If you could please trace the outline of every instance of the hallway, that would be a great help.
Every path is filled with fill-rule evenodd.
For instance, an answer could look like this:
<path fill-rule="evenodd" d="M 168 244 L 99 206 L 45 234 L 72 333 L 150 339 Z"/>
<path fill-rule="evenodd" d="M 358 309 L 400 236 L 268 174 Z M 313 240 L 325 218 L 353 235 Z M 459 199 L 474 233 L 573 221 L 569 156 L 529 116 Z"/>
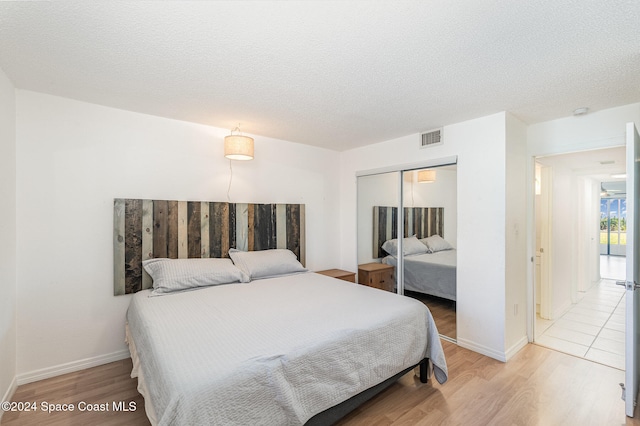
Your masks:
<path fill-rule="evenodd" d="M 625 306 L 624 299 L 625 291 L 623 287 L 615 285 L 615 279 L 624 279 L 625 273 L 625 258 L 616 256 L 601 256 L 601 272 L 602 280 L 589 291 L 578 294 L 579 302 L 575 304 L 555 321 L 544 320 L 537 316 L 536 321 L 536 344 L 613 367 L 624 370 L 625 328 Z"/>

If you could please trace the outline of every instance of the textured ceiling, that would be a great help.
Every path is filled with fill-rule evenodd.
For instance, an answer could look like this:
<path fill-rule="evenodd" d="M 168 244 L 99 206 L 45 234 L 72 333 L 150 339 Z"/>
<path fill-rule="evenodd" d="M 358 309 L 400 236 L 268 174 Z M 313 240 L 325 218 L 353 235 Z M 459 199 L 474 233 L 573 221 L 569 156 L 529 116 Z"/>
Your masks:
<path fill-rule="evenodd" d="M 441 0 L 437 1 L 244 1 L 68 2 L 0 2 L 0 66 L 17 87 L 134 111 L 232 129 L 239 122 L 244 132 L 341 150 L 378 142 L 506 110 L 529 124 L 570 115 L 576 107 L 588 106 L 591 111 L 640 101 L 640 2 L 636 0 L 528 1 Z"/>

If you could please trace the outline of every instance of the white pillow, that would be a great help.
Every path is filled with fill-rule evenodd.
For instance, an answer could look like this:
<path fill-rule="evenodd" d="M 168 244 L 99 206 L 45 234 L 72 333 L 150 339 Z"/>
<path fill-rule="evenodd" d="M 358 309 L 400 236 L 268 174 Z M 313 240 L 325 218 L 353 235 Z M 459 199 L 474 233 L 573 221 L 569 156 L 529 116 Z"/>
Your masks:
<path fill-rule="evenodd" d="M 229 254 L 234 264 L 250 277 L 251 280 L 256 279 L 273 277 L 281 275 L 303 272 L 309 271 L 302 266 L 293 252 L 287 249 L 273 249 L 257 251 L 250 251 L 246 252 L 235 249 L 230 249 Z"/>
<path fill-rule="evenodd" d="M 232 259 L 210 258 L 176 259 L 153 258 L 142 262 L 144 268 L 153 279 L 153 288 L 152 295 L 159 295 L 193 288 L 233 283 L 245 283 L 250 281 L 249 277 L 233 264 Z"/>
<path fill-rule="evenodd" d="M 434 253 L 439 251 L 450 250 L 454 248 L 445 240 L 441 237 L 436 234 L 429 237 L 420 240 L 428 249 L 430 253 Z"/>
<path fill-rule="evenodd" d="M 414 236 L 403 238 L 403 255 L 423 254 L 428 252 L 427 247 L 417 239 L 415 235 Z M 383 243 L 382 249 L 390 255 L 397 256 L 398 248 L 398 243 L 397 239 L 391 239 L 393 240 L 388 240 Z"/>

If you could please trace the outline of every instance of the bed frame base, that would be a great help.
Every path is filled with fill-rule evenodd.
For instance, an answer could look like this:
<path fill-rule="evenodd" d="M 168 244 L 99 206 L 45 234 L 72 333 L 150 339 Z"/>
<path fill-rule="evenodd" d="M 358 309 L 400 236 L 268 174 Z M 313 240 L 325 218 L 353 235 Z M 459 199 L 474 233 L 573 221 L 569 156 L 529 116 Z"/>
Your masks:
<path fill-rule="evenodd" d="M 419 375 L 421 383 L 427 383 L 429 376 L 429 364 L 428 359 L 425 358 L 419 363 L 420 375 Z"/>
<path fill-rule="evenodd" d="M 427 383 L 429 376 L 429 358 L 424 358 L 421 362 L 404 370 L 379 384 L 363 391 L 360 393 L 337 405 L 317 414 L 306 422 L 304 426 L 321 426 L 334 424 L 361 405 L 383 391 L 394 383 L 404 375 L 419 366 L 421 383 Z"/>

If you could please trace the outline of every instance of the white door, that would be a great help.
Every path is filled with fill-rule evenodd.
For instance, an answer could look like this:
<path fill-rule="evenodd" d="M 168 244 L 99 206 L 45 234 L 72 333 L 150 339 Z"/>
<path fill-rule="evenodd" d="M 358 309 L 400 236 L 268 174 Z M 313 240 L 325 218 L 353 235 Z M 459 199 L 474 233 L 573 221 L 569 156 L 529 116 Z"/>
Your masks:
<path fill-rule="evenodd" d="M 625 377 L 625 411 L 627 416 L 633 417 L 635 404 L 638 393 L 638 356 L 640 356 L 638 332 L 640 334 L 640 299 L 640 291 L 636 291 L 636 287 L 640 281 L 640 147 L 640 137 L 634 123 L 628 123 L 626 128 L 627 160 L 627 225 L 626 274 L 626 334 L 625 339 L 626 343 L 625 354 L 626 358 L 625 365 L 626 370 Z"/>

